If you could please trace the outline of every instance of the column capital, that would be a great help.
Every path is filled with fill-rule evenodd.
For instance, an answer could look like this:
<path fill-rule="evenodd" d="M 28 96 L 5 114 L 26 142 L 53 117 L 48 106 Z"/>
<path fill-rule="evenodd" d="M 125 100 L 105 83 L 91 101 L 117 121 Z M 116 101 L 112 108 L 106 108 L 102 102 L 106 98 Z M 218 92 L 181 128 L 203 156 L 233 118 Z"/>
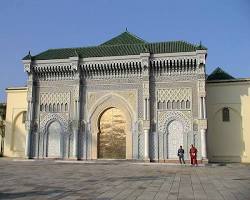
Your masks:
<path fill-rule="evenodd" d="M 150 120 L 144 120 L 143 123 L 143 129 L 145 130 L 149 130 L 150 128 Z"/>
<path fill-rule="evenodd" d="M 201 130 L 203 129 L 204 130 L 208 129 L 207 128 L 207 119 L 199 119 L 198 122 L 200 131 Z"/>

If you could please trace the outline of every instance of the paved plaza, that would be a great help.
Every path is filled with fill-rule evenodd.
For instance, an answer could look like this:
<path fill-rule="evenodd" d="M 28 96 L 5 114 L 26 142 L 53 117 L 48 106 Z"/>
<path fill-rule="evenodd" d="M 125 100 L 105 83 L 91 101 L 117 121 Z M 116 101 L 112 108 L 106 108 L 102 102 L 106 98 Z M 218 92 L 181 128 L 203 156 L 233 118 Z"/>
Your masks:
<path fill-rule="evenodd" d="M 221 165 L 212 165 L 195 167 L 152 163 L 143 163 L 108 161 L 71 162 L 51 161 L 36 161 L 14 160 L 0 158 L 0 199 L 22 199 L 26 200 L 33 199 L 37 200 L 44 199 L 58 199 L 65 200 L 88 199 L 98 199 L 102 200 L 115 199 L 143 200 L 152 199 L 176 199 L 180 200 L 189 199 L 196 199 L 233 200 L 250 199 L 250 165 L 235 164 Z"/>

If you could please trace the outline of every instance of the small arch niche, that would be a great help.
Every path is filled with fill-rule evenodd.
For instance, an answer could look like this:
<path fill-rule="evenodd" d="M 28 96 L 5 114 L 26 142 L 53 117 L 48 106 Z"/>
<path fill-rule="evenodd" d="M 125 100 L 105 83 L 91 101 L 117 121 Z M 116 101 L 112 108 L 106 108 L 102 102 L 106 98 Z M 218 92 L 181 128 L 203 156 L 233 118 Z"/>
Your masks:
<path fill-rule="evenodd" d="M 181 109 L 185 109 L 185 101 L 183 99 L 181 102 Z"/>
<path fill-rule="evenodd" d="M 190 101 L 188 99 L 186 102 L 186 109 L 190 109 Z"/>

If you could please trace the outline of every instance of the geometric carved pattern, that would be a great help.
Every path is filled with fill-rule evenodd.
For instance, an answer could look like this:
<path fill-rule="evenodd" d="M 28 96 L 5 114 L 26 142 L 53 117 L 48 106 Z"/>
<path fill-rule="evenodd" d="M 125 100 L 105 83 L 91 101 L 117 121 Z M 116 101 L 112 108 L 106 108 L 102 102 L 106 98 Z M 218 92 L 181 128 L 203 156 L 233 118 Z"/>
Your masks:
<path fill-rule="evenodd" d="M 183 132 L 186 133 L 192 130 L 192 115 L 191 111 L 158 111 L 158 131 L 164 134 L 168 132 L 167 127 L 168 123 L 174 120 L 178 120 L 178 121 L 182 122 L 183 128 Z"/>
<path fill-rule="evenodd" d="M 95 105 L 97 101 L 101 99 L 105 96 L 107 96 L 107 94 L 121 96 L 132 108 L 134 112 L 136 111 L 137 101 L 137 95 L 135 90 L 126 91 L 128 90 L 122 91 L 118 91 L 112 90 L 114 91 L 107 91 L 89 92 L 87 94 L 87 107 L 88 111 Z"/>
<path fill-rule="evenodd" d="M 143 159 L 144 157 L 144 134 L 142 133 L 143 134 L 139 134 L 138 139 L 138 147 L 139 159 Z"/>
<path fill-rule="evenodd" d="M 157 94 L 157 100 L 160 101 L 169 101 L 167 100 L 174 101 L 183 101 L 181 100 L 187 101 L 187 100 L 191 101 L 192 99 L 192 89 L 190 88 L 177 88 L 173 89 L 168 88 L 170 89 L 158 89 Z"/>
<path fill-rule="evenodd" d="M 40 131 L 42 134 L 46 134 L 47 130 L 46 129 L 49 124 L 50 123 L 55 120 L 56 121 L 57 121 L 61 124 L 62 132 L 65 133 L 63 134 L 68 133 L 68 120 L 69 122 L 67 115 L 51 113 L 46 113 L 48 114 L 41 115 L 39 116 L 43 116 L 40 122 Z"/>
<path fill-rule="evenodd" d="M 158 159 L 158 134 L 156 132 L 152 132 L 150 135 L 150 157 L 153 161 L 154 160 Z"/>
<path fill-rule="evenodd" d="M 70 101 L 70 94 L 69 92 L 65 92 L 63 93 L 41 93 L 40 96 L 40 104 L 53 103 L 69 103 Z"/>

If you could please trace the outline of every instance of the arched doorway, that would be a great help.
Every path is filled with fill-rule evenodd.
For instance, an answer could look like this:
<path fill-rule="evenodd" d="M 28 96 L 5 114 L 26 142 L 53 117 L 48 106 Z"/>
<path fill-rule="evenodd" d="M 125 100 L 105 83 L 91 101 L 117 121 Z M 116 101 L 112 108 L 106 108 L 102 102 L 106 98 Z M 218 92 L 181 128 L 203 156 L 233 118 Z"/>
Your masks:
<path fill-rule="evenodd" d="M 184 130 L 183 125 L 180 121 L 174 120 L 169 123 L 167 128 L 168 134 L 168 158 L 171 159 L 176 159 L 178 158 L 177 153 L 177 151 L 181 144 L 183 147 L 183 132 Z"/>
<path fill-rule="evenodd" d="M 120 109 L 114 108 L 110 108 L 106 110 L 105 110 L 100 117 L 99 122 L 98 144 L 98 158 L 120 159 L 125 159 L 126 157 L 126 129 L 127 123 L 123 113 Z"/>
<path fill-rule="evenodd" d="M 13 150 L 14 151 L 16 156 L 20 156 L 21 157 L 25 156 L 25 148 L 26 138 L 25 125 L 26 115 L 26 111 L 22 111 L 17 115 L 16 116 L 13 123 L 13 129 L 11 143 L 11 150 Z"/>
<path fill-rule="evenodd" d="M 62 135 L 61 133 L 62 131 L 60 123 L 57 121 L 53 121 L 53 122 L 49 124 L 47 131 L 48 131 L 47 148 L 47 157 L 52 157 L 57 158 L 62 157 L 61 154 L 61 145 Z"/>

